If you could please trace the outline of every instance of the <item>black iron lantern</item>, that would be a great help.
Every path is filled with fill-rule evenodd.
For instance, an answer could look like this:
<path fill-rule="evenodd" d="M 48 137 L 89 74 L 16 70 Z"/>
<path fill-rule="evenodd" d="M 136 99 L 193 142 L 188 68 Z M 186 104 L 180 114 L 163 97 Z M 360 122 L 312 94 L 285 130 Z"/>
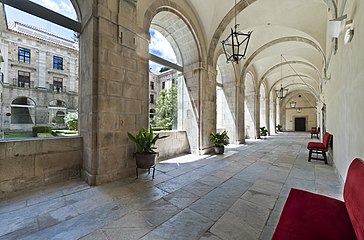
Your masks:
<path fill-rule="evenodd" d="M 287 94 L 288 90 L 288 88 L 283 88 L 282 83 L 283 74 L 282 65 L 282 61 L 283 63 L 282 59 L 283 57 L 281 53 L 281 88 L 279 90 L 275 90 L 278 98 L 281 99 L 285 98 Z"/>
<path fill-rule="evenodd" d="M 250 38 L 252 32 L 245 33 L 241 32 L 238 31 L 238 26 L 240 25 L 236 23 L 236 0 L 235 1 L 235 22 L 234 29 L 231 28 L 231 32 L 229 36 L 224 40 L 222 42 L 223 47 L 225 55 L 226 55 L 227 62 L 233 62 L 237 63 L 243 58 L 244 58 L 246 53 Z"/>

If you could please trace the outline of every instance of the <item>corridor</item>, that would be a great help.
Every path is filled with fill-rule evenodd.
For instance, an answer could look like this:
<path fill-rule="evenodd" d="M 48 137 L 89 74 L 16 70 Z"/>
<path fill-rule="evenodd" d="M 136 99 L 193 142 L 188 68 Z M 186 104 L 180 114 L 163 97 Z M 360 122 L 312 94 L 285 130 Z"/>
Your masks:
<path fill-rule="evenodd" d="M 201 239 L 205 240 L 234 239 L 270 239 L 272 235 L 290 188 L 298 188 L 342 199 L 342 187 L 333 167 L 319 161 L 307 162 L 308 152 L 306 146 L 310 140 L 310 133 L 279 133 L 264 140 L 248 141 L 245 145 L 229 146 L 223 156 L 202 156 L 190 155 L 164 161 L 158 163 L 155 179 L 145 173 L 140 175 L 140 179 L 129 178 L 101 186 L 91 187 L 79 179 L 20 194 L 9 199 L 0 201 L 0 239 L 80 239 L 87 240 L 96 239 L 100 240 L 121 239 Z"/>

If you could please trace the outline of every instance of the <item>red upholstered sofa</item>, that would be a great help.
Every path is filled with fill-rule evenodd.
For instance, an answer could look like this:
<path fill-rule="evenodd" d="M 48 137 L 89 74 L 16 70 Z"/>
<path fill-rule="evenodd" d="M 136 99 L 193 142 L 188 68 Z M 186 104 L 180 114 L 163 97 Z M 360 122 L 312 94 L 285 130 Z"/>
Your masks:
<path fill-rule="evenodd" d="M 291 189 L 273 237 L 276 240 L 321 240 L 325 239 L 336 240 L 364 239 L 364 164 L 362 160 L 357 158 L 351 164 L 349 168 L 344 188 L 344 202 L 328 197 L 296 189 Z"/>

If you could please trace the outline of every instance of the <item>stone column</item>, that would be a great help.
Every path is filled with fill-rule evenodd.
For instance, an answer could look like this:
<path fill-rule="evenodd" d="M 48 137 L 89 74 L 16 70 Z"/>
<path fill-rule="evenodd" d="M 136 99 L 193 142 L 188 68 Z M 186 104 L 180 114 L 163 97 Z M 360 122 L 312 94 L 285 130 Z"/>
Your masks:
<path fill-rule="evenodd" d="M 70 58 L 69 65 L 70 72 L 69 81 L 69 85 L 67 91 L 72 92 L 76 92 L 77 87 L 76 84 L 78 84 L 77 79 L 77 71 L 76 73 L 77 65 L 77 59 L 73 58 Z"/>
<path fill-rule="evenodd" d="M 8 84 L 9 82 L 9 63 L 8 44 L 9 43 L 5 42 L 1 49 L 1 52 L 3 56 L 4 61 L 2 65 L 3 66 L 1 70 L 3 72 L 4 76 L 4 83 Z"/>
<path fill-rule="evenodd" d="M 47 56 L 46 51 L 39 50 L 39 57 L 38 61 L 39 65 L 38 66 L 38 88 L 44 88 L 44 90 L 47 86 L 46 85 L 46 81 L 52 81 L 47 79 L 47 65 L 46 67 Z"/>
<path fill-rule="evenodd" d="M 148 66 L 149 57 L 147 36 L 136 24 L 136 5 L 134 1 L 120 0 L 103 1 L 83 2 L 83 4 L 91 4 L 90 9 L 94 9 L 91 16 L 82 19 L 83 24 L 83 31 L 80 37 L 81 72 L 80 77 L 80 132 L 83 138 L 83 156 L 84 160 L 82 172 L 83 177 L 90 185 L 97 185 L 135 174 L 135 160 L 133 156 L 136 147 L 128 140 L 127 131 L 136 134 L 141 127 L 148 128 L 149 89 Z"/>
<path fill-rule="evenodd" d="M 211 151 L 209 139 L 209 134 L 211 131 L 215 131 L 216 125 L 216 73 L 213 81 L 210 79 L 215 75 L 208 72 L 206 68 L 199 62 L 184 67 L 183 76 L 184 74 L 185 81 L 182 87 L 183 110 L 182 111 L 183 119 L 182 128 L 186 130 L 190 142 L 191 152 L 197 154 L 202 154 Z"/>
<path fill-rule="evenodd" d="M 276 99 L 274 99 L 270 102 L 272 102 L 272 115 L 271 113 L 272 119 L 272 125 L 270 125 L 274 128 L 271 129 L 271 134 L 277 133 L 276 132 L 276 126 L 278 125 L 277 120 L 277 106 Z"/>
<path fill-rule="evenodd" d="M 235 132 L 236 132 L 234 140 L 235 144 L 244 144 L 245 142 L 245 88 L 244 79 L 240 78 L 241 74 L 240 73 L 240 67 L 239 67 L 235 69 L 235 75 L 237 80 L 236 93 L 235 92 L 236 100 L 236 108 L 235 112 L 236 120 L 235 126 L 236 126 Z"/>
<path fill-rule="evenodd" d="M 255 95 L 255 134 L 256 138 L 260 138 L 260 87 L 258 87 L 256 92 Z"/>
<path fill-rule="evenodd" d="M 265 121 L 265 125 L 267 126 L 268 134 L 269 136 L 271 131 L 270 120 L 270 98 L 269 94 L 266 94 L 266 101 L 265 106 L 266 104 L 265 112 L 266 116 Z"/>

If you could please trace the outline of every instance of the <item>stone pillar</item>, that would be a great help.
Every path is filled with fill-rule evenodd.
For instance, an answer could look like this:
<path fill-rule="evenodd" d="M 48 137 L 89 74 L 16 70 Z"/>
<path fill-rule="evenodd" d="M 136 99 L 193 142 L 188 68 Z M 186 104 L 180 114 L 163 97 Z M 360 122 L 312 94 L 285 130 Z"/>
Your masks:
<path fill-rule="evenodd" d="M 0 70 L 3 72 L 4 76 L 4 83 L 8 84 L 9 82 L 9 63 L 8 44 L 9 43 L 5 42 L 1 49 L 1 50 L 3 57 L 4 60 L 2 69 Z"/>
<path fill-rule="evenodd" d="M 270 123 L 270 98 L 269 94 L 266 94 L 266 99 L 265 99 L 266 101 L 265 106 L 266 104 L 265 113 L 266 117 L 265 120 L 265 124 L 267 128 L 268 132 L 268 135 L 270 135 L 271 128 Z"/>
<path fill-rule="evenodd" d="M 39 61 L 38 70 L 38 88 L 44 88 L 44 90 L 47 86 L 46 85 L 46 81 L 52 81 L 49 79 L 47 79 L 47 62 L 46 64 L 47 59 L 47 55 L 45 51 L 39 50 L 39 56 L 38 63 Z"/>
<path fill-rule="evenodd" d="M 274 99 L 271 101 L 272 105 L 271 118 L 272 122 L 271 126 L 272 126 L 271 130 L 271 134 L 277 133 L 276 132 L 276 126 L 278 125 L 277 120 L 277 106 L 276 99 Z"/>
<path fill-rule="evenodd" d="M 237 80 L 236 93 L 235 92 L 236 99 L 235 122 L 236 130 L 235 138 L 234 140 L 235 144 L 244 144 L 245 142 L 245 90 L 245 83 L 244 85 L 245 80 L 240 78 L 241 75 L 239 66 L 236 67 L 238 67 L 235 71 L 235 75 Z"/>
<path fill-rule="evenodd" d="M 183 108 L 181 112 L 183 116 L 182 128 L 186 130 L 190 144 L 192 153 L 201 154 L 211 151 L 211 144 L 209 140 L 209 135 L 211 131 L 215 131 L 216 125 L 216 72 L 209 73 L 202 63 L 197 62 L 188 66 L 184 66 L 184 70 L 183 74 L 185 79 L 182 89 Z"/>
<path fill-rule="evenodd" d="M 256 138 L 255 115 L 255 94 L 253 91 L 248 93 L 246 95 L 244 90 L 245 99 L 245 103 L 244 112 L 245 110 L 244 116 L 246 127 L 246 137 L 252 139 L 252 138 Z"/>
<path fill-rule="evenodd" d="M 68 90 L 66 91 L 72 92 L 76 92 L 77 87 L 76 85 L 78 84 L 77 79 L 77 71 L 76 73 L 77 67 L 77 59 L 73 58 L 70 58 L 69 65 L 69 69 L 70 74 L 69 79 L 69 83 Z"/>
<path fill-rule="evenodd" d="M 260 138 L 260 88 L 259 86 L 255 94 L 255 134 L 256 138 Z"/>
<path fill-rule="evenodd" d="M 136 134 L 141 127 L 148 128 L 149 89 L 148 66 L 149 55 L 148 50 L 148 36 L 136 24 L 136 6 L 135 1 L 120 0 L 110 0 L 108 1 L 84 1 L 83 4 L 88 5 L 89 9 L 94 9 L 91 16 L 86 16 L 83 20 L 83 31 L 80 37 L 80 58 L 81 70 L 80 79 L 81 83 L 79 108 L 80 132 L 83 139 L 83 156 L 84 160 L 82 172 L 82 176 L 90 185 L 97 185 L 135 174 L 135 160 L 133 156 L 136 147 L 128 140 L 127 131 Z"/>

